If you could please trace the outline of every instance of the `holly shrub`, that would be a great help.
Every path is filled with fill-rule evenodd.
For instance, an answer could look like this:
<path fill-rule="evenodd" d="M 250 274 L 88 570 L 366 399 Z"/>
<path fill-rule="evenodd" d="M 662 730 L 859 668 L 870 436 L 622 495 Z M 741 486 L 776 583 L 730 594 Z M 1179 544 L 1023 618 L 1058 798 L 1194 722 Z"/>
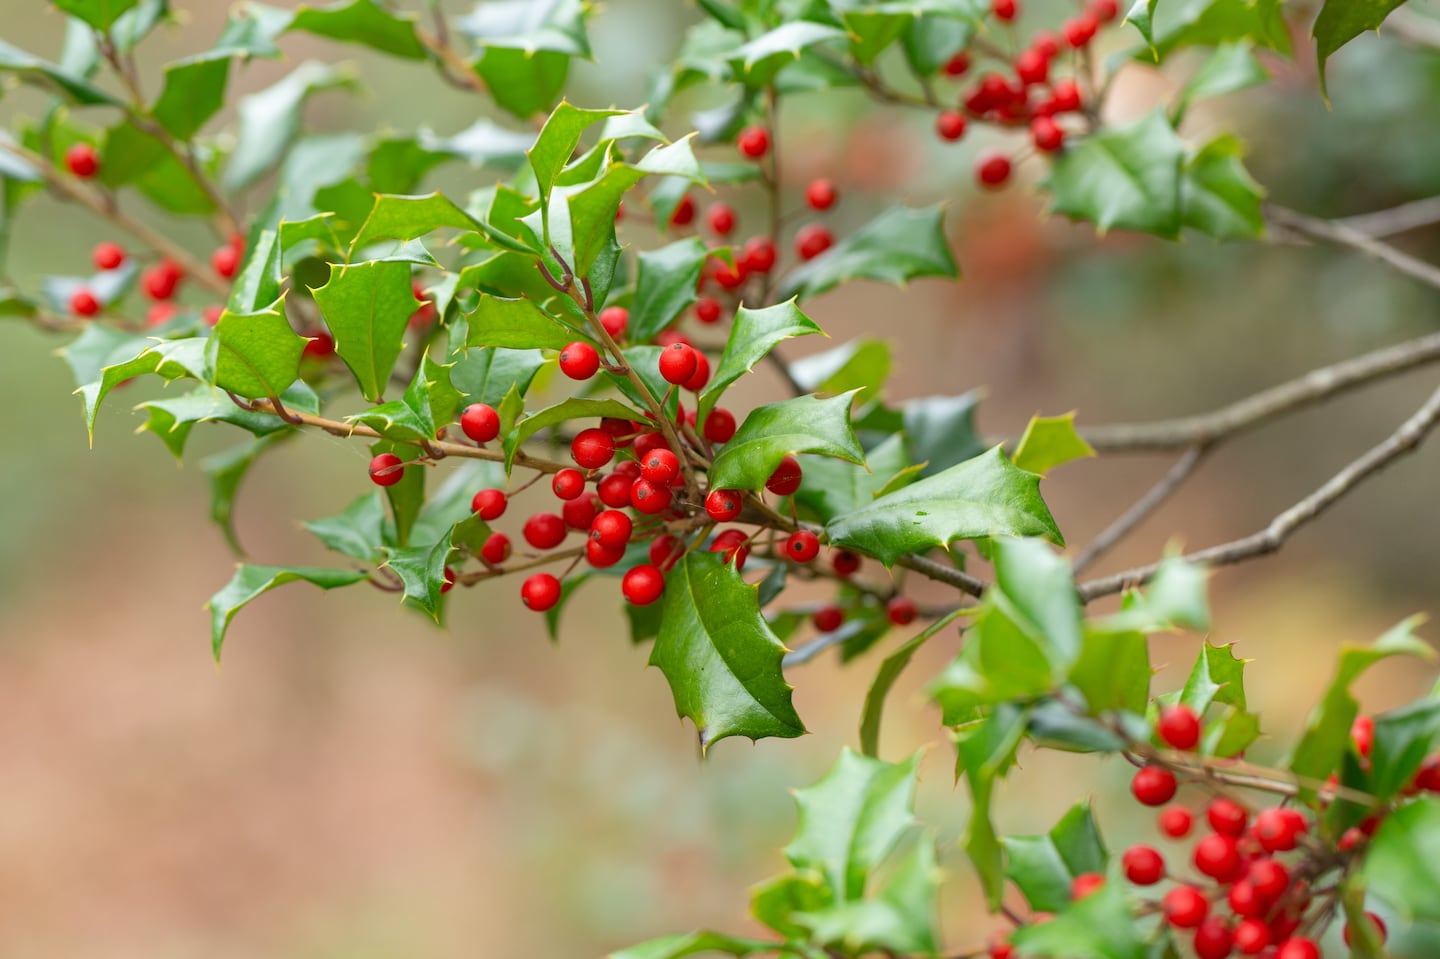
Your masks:
<path fill-rule="evenodd" d="M 351 0 L 294 9 L 243 3 L 213 45 L 166 65 L 159 90 L 143 90 L 136 64 L 152 31 L 176 20 L 164 0 L 52 0 L 69 21 L 63 52 L 0 43 L 0 72 L 45 92 L 47 109 L 0 137 L 5 226 L 24 219 L 26 200 L 45 192 L 94 213 L 100 240 L 65 276 L 21 277 L 0 310 L 62 333 L 89 429 L 115 388 L 141 376 L 186 383 L 141 406 L 144 428 L 180 458 L 196 425 L 237 434 L 242 442 L 207 462 L 217 523 L 237 552 L 236 491 L 257 460 L 318 437 L 368 446 L 368 476 L 356 472 L 349 506 L 304 524 L 337 558 L 325 569 L 246 561 L 209 601 L 214 656 L 242 608 L 282 584 L 384 589 L 439 624 L 453 605 L 522 603 L 563 634 L 565 603 L 580 587 L 611 593 L 707 752 L 729 737 L 788 740 L 807 730 L 791 699 L 798 666 L 832 648 L 846 661 L 885 646 L 860 712 L 858 741 L 817 784 L 797 792 L 798 823 L 785 872 L 753 888 L 751 932 L 670 930 L 654 915 L 656 939 L 615 954 L 620 959 L 770 955 L 811 958 L 955 956 L 1086 958 L 1383 956 L 1391 932 L 1440 921 L 1440 697 L 1362 716 L 1351 686 L 1387 656 L 1433 658 L 1411 621 L 1342 654 L 1300 737 L 1274 767 L 1245 761 L 1263 726 L 1246 702 L 1244 659 L 1208 642 L 1207 569 L 1263 555 L 1424 438 L 1440 417 L 1440 393 L 1376 446 L 1251 536 L 1099 579 L 1080 573 L 1156 508 L 1214 446 L 1263 421 L 1437 358 L 1433 335 L 1344 361 L 1203 416 L 1078 429 L 1073 415 L 1035 418 L 1021 437 L 980 438 L 973 394 L 891 402 L 891 349 L 924 350 L 900 322 L 877 315 L 872 337 L 824 345 L 818 296 L 851 283 L 955 283 L 960 273 L 942 222 L 946 211 L 849 196 L 831 180 L 787 177 L 778 116 L 790 98 L 861 94 L 894 111 L 921 112 L 982 190 L 1033 190 L 1036 207 L 1110 231 L 1239 242 L 1302 238 L 1370 255 L 1433 287 L 1440 271 L 1384 242 L 1385 228 L 1318 219 L 1267 203 L 1236 136 L 1186 124 L 1197 103 L 1317 65 L 1309 95 L 1322 100 L 1327 57 L 1392 14 L 1419 43 L 1436 25 L 1392 0 L 1144 0 L 1022 10 L 1030 0 L 697 0 L 686 39 L 640 109 L 608 109 L 565 83 L 571 59 L 589 57 L 592 7 L 583 0 L 490 0 L 457 17 L 434 3 Z M 294 33 L 414 61 L 503 114 L 448 137 L 417 129 L 307 136 L 303 108 L 315 93 L 359 85 L 345 68 L 307 61 L 226 112 L 228 86 L 251 59 L 276 58 Z M 1087 801 L 1028 835 L 998 836 L 990 816 L 1024 748 L 1120 756 L 1135 766 L 1132 813 L 1155 809 L 1155 844 L 1109 849 Z M 944 843 L 912 812 L 919 756 L 878 756 L 885 697 L 920 648 L 943 636 L 959 653 L 928 685 L 972 811 L 962 840 Z M 1042 478 L 1078 458 L 1137 450 L 1178 453 L 1172 472 L 1087 548 L 1070 549 L 1042 494 Z M 996 920 L 961 943 L 937 941 L 938 884 L 969 865 Z M 1147 637 L 1165 630 L 1195 636 L 1195 663 L 1180 689 L 1154 690 Z M 1174 96 L 1137 116 L 1107 102 L 1115 77 L 1159 68 Z M 492 171 L 469 193 L 426 192 L 431 171 L 459 163 Z M 730 391 L 764 363 L 788 390 L 753 408 Z M 189 219 L 214 227 L 211 247 L 196 249 L 165 229 Z M 924 578 L 946 586 L 951 600 L 919 603 L 901 588 Z M 820 606 L 781 602 L 795 582 L 828 588 Z"/>

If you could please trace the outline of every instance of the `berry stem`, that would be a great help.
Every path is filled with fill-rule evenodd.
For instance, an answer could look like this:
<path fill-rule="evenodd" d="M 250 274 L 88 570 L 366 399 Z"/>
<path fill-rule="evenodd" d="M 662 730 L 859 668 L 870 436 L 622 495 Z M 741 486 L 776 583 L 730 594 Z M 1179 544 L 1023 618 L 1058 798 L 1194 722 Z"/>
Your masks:
<path fill-rule="evenodd" d="M 488 567 L 481 571 L 456 575 L 456 585 L 472 585 L 478 582 L 549 565 L 567 560 L 580 560 L 585 554 L 584 546 L 545 554 L 518 562 L 510 562 L 498 567 Z"/>

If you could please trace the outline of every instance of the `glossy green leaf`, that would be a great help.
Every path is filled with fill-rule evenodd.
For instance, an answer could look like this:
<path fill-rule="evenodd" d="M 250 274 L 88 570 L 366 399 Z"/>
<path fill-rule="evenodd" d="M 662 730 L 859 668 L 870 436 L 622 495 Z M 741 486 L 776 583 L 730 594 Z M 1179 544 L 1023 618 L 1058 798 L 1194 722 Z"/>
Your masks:
<path fill-rule="evenodd" d="M 234 313 L 249 313 L 263 310 L 280 299 L 282 282 L 282 251 L 276 231 L 266 229 L 260 231 L 246 251 L 244 264 L 232 287 L 227 307 Z"/>
<path fill-rule="evenodd" d="M 660 630 L 649 661 L 663 671 L 674 695 L 677 712 L 695 723 L 703 751 L 730 736 L 794 738 L 806 731 L 791 702 L 791 689 L 780 672 L 784 648 L 771 632 L 760 613 L 755 590 L 718 554 L 693 552 L 685 556 L 667 576 Z"/>
<path fill-rule="evenodd" d="M 280 161 L 300 129 L 303 104 L 310 96 L 320 91 L 353 85 L 353 77 L 338 68 L 312 61 L 301 64 L 278 83 L 242 99 L 238 104 L 239 124 L 236 141 L 223 177 L 224 188 L 233 191 L 249 186 Z"/>
<path fill-rule="evenodd" d="M 157 374 L 168 380 L 187 378 L 201 380 L 206 377 L 209 365 L 206 356 L 207 339 L 199 337 L 155 342 L 137 356 L 124 362 L 104 368 L 96 380 L 81 386 L 77 391 L 84 401 L 87 430 L 92 446 L 96 415 L 103 400 L 120 383 L 142 374 Z"/>
<path fill-rule="evenodd" d="M 287 433 L 278 433 L 257 439 L 247 444 L 208 457 L 200 464 L 209 477 L 211 496 L 211 519 L 221 530 L 232 552 L 239 556 L 245 555 L 234 524 L 234 507 L 240 484 L 258 459 L 285 437 Z"/>
<path fill-rule="evenodd" d="M 363 45 L 401 58 L 419 60 L 427 56 L 426 49 L 416 36 L 414 16 L 397 16 L 372 0 L 343 0 L 321 7 L 315 7 L 301 4 L 288 30 L 308 32 L 342 42 Z"/>
<path fill-rule="evenodd" d="M 1078 658 L 1068 673 L 1068 681 L 1084 696 L 1090 712 L 1096 715 L 1113 710 L 1124 710 L 1143 715 L 1147 706 L 1152 673 L 1146 636 L 1137 632 L 1105 632 L 1086 630 Z"/>
<path fill-rule="evenodd" d="M 1366 792 L 1381 799 L 1388 799 L 1397 795 L 1410 784 L 1422 763 L 1434 750 L 1440 735 L 1440 699 L 1427 698 L 1376 716 Z"/>
<path fill-rule="evenodd" d="M 804 396 L 759 407 L 752 411 L 713 460 L 709 473 L 711 488 L 760 490 L 786 454 L 813 453 L 863 464 L 864 454 L 850 425 L 850 410 L 853 394 L 847 393 L 824 399 Z"/>
<path fill-rule="evenodd" d="M 1039 492 L 1039 477 L 1013 466 L 998 448 L 881 497 L 868 506 L 833 519 L 826 527 L 832 544 L 852 547 L 891 565 L 902 556 L 934 547 L 946 548 L 953 540 L 1000 536 L 1043 536 L 1061 544 L 1064 540 Z"/>
<path fill-rule="evenodd" d="M 1246 709 L 1246 697 L 1243 681 L 1244 666 L 1251 661 L 1235 657 L 1233 644 L 1215 646 L 1205 642 L 1180 694 L 1179 701 L 1200 716 L 1204 716 L 1211 704 L 1216 703 Z"/>
<path fill-rule="evenodd" d="M 426 491 L 426 468 L 405 468 L 399 481 L 383 489 L 391 510 L 393 536 L 387 538 L 395 547 L 406 548 L 411 545 L 418 519 L 427 504 Z M 408 464 L 423 456 L 423 450 L 414 444 L 384 440 L 379 440 L 371 445 L 371 456 L 389 452 Z M 425 540 L 434 541 L 433 537 L 424 537 Z"/>
<path fill-rule="evenodd" d="M 530 438 L 543 429 L 573 420 L 609 417 L 624 419 L 637 419 L 641 416 L 633 409 L 614 399 L 596 399 L 570 398 L 559 403 L 533 412 L 519 420 L 514 429 L 504 436 L 503 444 L 506 455 L 506 469 L 509 470 L 516 451 Z"/>
<path fill-rule="evenodd" d="M 900 39 L 907 63 L 918 76 L 929 76 L 934 74 L 958 52 L 966 48 L 976 29 L 976 21 L 938 15 L 923 15 L 915 18 L 906 28 Z"/>
<path fill-rule="evenodd" d="M 188 394 L 173 398 L 144 402 L 138 407 L 146 410 L 149 418 L 142 428 L 160 438 L 177 459 L 181 459 L 189 434 L 197 423 L 222 422 L 241 427 L 258 437 L 293 429 L 274 414 L 244 410 L 212 387 L 202 386 Z M 300 380 L 280 397 L 288 410 L 317 414 L 320 402 L 312 389 Z"/>
<path fill-rule="evenodd" d="M 1104 873 L 1108 856 L 1088 802 L 1081 802 L 1069 811 L 1047 835 L 1005 837 L 1002 842 L 1005 853 L 1007 877 L 1014 882 L 1034 911 L 1060 912 L 1069 905 L 1071 883 L 1076 876 L 1087 873 Z"/>
<path fill-rule="evenodd" d="M 468 347 L 498 347 L 515 350 L 548 349 L 560 350 L 572 342 L 590 338 L 563 323 L 528 298 L 509 299 L 483 294 L 474 312 L 468 314 L 469 328 L 467 343 Z"/>
<path fill-rule="evenodd" d="M 871 64 L 883 51 L 900 38 L 915 19 L 914 8 L 892 3 L 881 3 L 868 8 L 862 7 L 841 11 L 841 19 L 850 38 L 851 53 L 861 64 Z"/>
<path fill-rule="evenodd" d="M 1043 923 L 1029 924 L 1014 931 L 1009 938 L 1018 954 L 1039 959 L 1150 959 L 1151 954 L 1143 928 L 1136 923 L 1122 883 L 1114 880 L 1079 901 L 1068 904 L 1053 918 Z"/>
<path fill-rule="evenodd" d="M 189 140 L 223 107 L 230 66 L 230 56 L 208 52 L 166 64 L 162 90 L 151 111 L 156 121 L 178 140 Z"/>
<path fill-rule="evenodd" d="M 468 232 L 480 229 L 482 225 L 473 217 L 458 207 L 448 198 L 437 192 L 423 195 L 401 195 L 383 194 L 375 196 L 373 208 L 352 243 L 352 249 L 357 250 L 378 240 L 389 239 L 406 241 L 415 239 L 441 228 L 457 229 Z"/>
<path fill-rule="evenodd" d="M 438 428 L 453 421 L 459 395 L 450 384 L 450 368 L 440 366 L 426 356 L 400 400 L 388 402 L 347 418 L 348 422 L 370 427 L 388 439 L 414 442 L 436 440 Z"/>
<path fill-rule="evenodd" d="M 578 108 L 567 102 L 561 102 L 549 116 L 528 155 L 538 186 L 542 207 L 546 205 L 562 170 L 570 161 L 585 130 L 595 123 L 620 114 L 618 110 L 586 110 Z"/>
<path fill-rule="evenodd" d="M 296 581 L 303 580 L 326 590 L 351 585 L 365 579 L 367 574 L 359 571 L 312 568 L 263 566 L 246 564 L 238 567 L 234 576 L 207 604 L 212 620 L 212 650 L 218 663 L 225 635 L 231 621 L 240 608 L 277 586 Z"/>
<path fill-rule="evenodd" d="M 381 557 L 385 513 L 383 496 L 381 490 L 374 490 L 356 499 L 342 512 L 334 516 L 306 522 L 302 524 L 329 549 L 367 564 L 378 561 Z"/>
<path fill-rule="evenodd" d="M 571 224 L 571 255 L 568 260 L 575 275 L 589 278 L 596 261 L 607 247 L 615 242 L 615 216 L 625 193 L 646 175 L 632 166 L 617 163 L 610 166 L 602 177 L 578 192 L 567 192 L 566 203 Z"/>
<path fill-rule="evenodd" d="M 1062 677 L 1056 675 L 1044 636 L 1037 636 L 1033 627 L 1018 621 L 988 595 L 975 613 L 960 653 L 930 685 L 929 692 L 942 709 L 945 725 L 958 725 L 969 720 L 978 708 L 1014 701 L 1029 700 L 1054 691 Z"/>
<path fill-rule="evenodd" d="M 862 755 L 873 757 L 878 757 L 880 732 L 885 701 L 898 678 L 908 666 L 916 653 L 932 638 L 953 625 L 966 611 L 957 609 L 936 621 L 900 647 L 883 661 L 866 695 L 859 731 Z"/>
<path fill-rule="evenodd" d="M 824 253 L 791 272 L 781 285 L 780 298 L 809 299 L 850 280 L 862 279 L 902 286 L 912 279 L 930 276 L 954 279 L 960 275 L 943 228 L 941 206 L 921 209 L 893 208 L 839 241 Z"/>
<path fill-rule="evenodd" d="M 403 585 L 403 601 L 421 610 L 437 623 L 440 622 L 441 600 L 445 569 L 453 550 L 451 535 L 447 533 L 438 541 L 425 546 L 384 548 L 385 566 L 397 576 Z"/>
<path fill-rule="evenodd" d="M 920 476 L 929 477 L 981 455 L 987 448 L 976 427 L 975 416 L 981 395 L 977 390 L 954 396 L 936 396 L 911 400 L 903 406 L 902 423 L 911 462 L 924 465 Z"/>
<path fill-rule="evenodd" d="M 1226 135 L 1219 137 L 1207 144 L 1187 160 L 1184 168 L 1181 189 L 1183 225 L 1221 240 L 1256 239 L 1264 233 L 1265 221 L 1262 207 L 1265 191 L 1250 175 L 1242 162 L 1244 147 L 1235 137 Z"/>
<path fill-rule="evenodd" d="M 890 482 L 909 469 L 910 465 L 900 436 L 893 435 L 869 451 L 864 465 L 831 458 L 807 455 L 800 457 L 805 480 L 794 495 L 795 503 L 820 522 L 825 523 L 836 517 L 856 511 L 872 503 Z"/>
<path fill-rule="evenodd" d="M 650 395 L 663 405 L 666 412 L 672 419 L 676 416 L 679 404 L 680 390 L 675 390 L 661 375 L 658 368 L 659 355 L 664 351 L 658 346 L 643 345 L 627 347 L 622 352 L 626 366 L 643 382 Z M 649 404 L 641 390 L 637 389 L 627 375 L 603 371 L 603 375 L 626 397 L 639 408 L 648 408 Z M 669 393 L 668 401 L 662 399 Z"/>
<path fill-rule="evenodd" d="M 657 249 L 642 252 L 637 256 L 636 289 L 630 308 L 628 338 L 634 342 L 648 342 L 673 323 L 696 298 L 697 283 L 709 251 L 705 243 L 696 238 L 687 238 Z"/>
<path fill-rule="evenodd" d="M 1057 158 L 1043 186 L 1052 193 L 1051 211 L 1094 223 L 1101 234 L 1116 228 L 1176 238 L 1182 225 L 1181 171 L 1186 151 L 1162 111 L 1156 111 L 1127 126 L 1110 128 L 1070 144 Z"/>
<path fill-rule="evenodd" d="M 216 208 L 215 202 L 181 160 L 156 136 L 139 128 L 134 121 L 127 120 L 108 131 L 104 149 L 105 160 L 100 169 L 99 180 L 108 186 L 131 185 L 160 207 L 175 213 L 190 215 L 211 214 Z M 205 166 L 205 152 L 199 150 L 201 167 Z"/>
<path fill-rule="evenodd" d="M 1393 908 L 1407 922 L 1440 922 L 1440 799 L 1428 796 L 1417 800 L 1386 816 L 1370 843 L 1363 860 L 1363 876 L 1369 892 Z"/>
<path fill-rule="evenodd" d="M 756 365 L 780 342 L 798 336 L 823 333 L 820 327 L 801 311 L 793 299 L 772 306 L 753 310 L 741 305 L 736 312 L 729 337 L 710 382 L 700 397 L 696 416 L 703 421 L 727 388 Z"/>
<path fill-rule="evenodd" d="M 912 828 L 904 851 L 894 856 L 884 885 L 870 896 L 841 903 L 795 918 L 809 928 L 812 940 L 841 949 L 852 955 L 879 953 L 890 955 L 935 955 L 937 903 L 940 879 L 933 836 L 928 831 Z"/>
<path fill-rule="evenodd" d="M 776 943 L 741 939 L 718 933 L 707 931 L 667 936 L 656 939 L 609 954 L 608 959 L 678 959 L 708 953 L 720 953 L 737 957 L 774 952 Z"/>
<path fill-rule="evenodd" d="M 1016 764 L 1016 752 L 1026 732 L 1027 710 L 1004 702 L 986 716 L 969 722 L 956 732 L 957 777 L 964 774 L 971 794 L 971 811 L 962 845 L 977 872 L 990 910 L 998 912 L 1004 891 L 1003 852 L 990 818 L 995 782 Z"/>
<path fill-rule="evenodd" d="M 451 368 L 450 377 L 452 385 L 464 396 L 467 403 L 479 402 L 497 407 L 513 385 L 523 395 L 528 389 L 546 360 L 539 350 L 522 350 L 495 348 L 471 348 Z"/>
<path fill-rule="evenodd" d="M 1326 87 L 1326 65 L 1329 57 L 1350 41 L 1368 31 L 1378 31 L 1385 20 L 1405 0 L 1325 0 L 1313 25 L 1312 33 L 1317 45 L 1316 54 L 1322 89 Z"/>
<path fill-rule="evenodd" d="M 1121 612 L 1094 621 L 1097 627 L 1110 630 L 1152 632 L 1177 629 L 1204 631 L 1210 629 L 1210 616 L 1206 594 L 1209 572 L 1204 568 L 1184 561 L 1177 556 L 1169 556 L 1162 560 L 1156 574 L 1145 588 L 1131 590 L 1125 594 Z"/>
<path fill-rule="evenodd" d="M 306 340 L 295 333 L 282 313 L 273 307 L 267 310 L 250 313 L 223 312 L 212 333 L 214 353 L 213 381 L 218 388 L 252 399 L 278 397 L 296 380 Z"/>
<path fill-rule="evenodd" d="M 527 119 L 549 110 L 560 96 L 568 73 L 570 56 L 548 51 L 534 52 L 490 45 L 474 65 L 475 71 L 485 82 L 496 104 L 518 118 Z"/>
<path fill-rule="evenodd" d="M 0 40 L 0 72 L 16 74 L 22 81 L 62 94 L 78 105 L 116 105 L 117 101 L 106 93 L 86 82 L 83 78 L 70 74 L 57 65 Z"/>
<path fill-rule="evenodd" d="M 1193 75 L 1182 90 L 1174 110 L 1177 126 L 1191 105 L 1197 100 L 1224 95 L 1263 84 L 1270 79 L 1270 75 L 1255 57 L 1252 44 L 1242 41 L 1220 45 Z"/>
<path fill-rule="evenodd" d="M 1144 58 L 1162 61 L 1176 50 L 1191 46 L 1212 46 L 1244 40 L 1289 55 L 1290 39 L 1280 0 L 1185 0 L 1170 10 L 1168 3 L 1163 16 L 1156 18 L 1151 34 L 1153 49 L 1144 53 Z M 1157 0 L 1148 0 L 1150 13 L 1154 12 Z M 1131 20 L 1139 25 L 1132 9 Z"/>
<path fill-rule="evenodd" d="M 822 42 L 847 39 L 844 30 L 811 21 L 798 20 L 785 23 L 734 50 L 730 57 L 735 72 L 748 86 L 759 87 L 769 83 L 782 67 L 798 58 L 802 50 Z"/>
<path fill-rule="evenodd" d="M 1076 413 L 1072 412 L 1056 417 L 1033 416 L 1016 447 L 1013 461 L 1019 468 L 1042 475 L 1059 465 L 1078 459 L 1096 456 L 1096 452 L 1075 430 L 1074 422 Z"/>
<path fill-rule="evenodd" d="M 222 35 L 213 48 L 214 52 L 243 57 L 279 58 L 282 54 L 275 42 L 276 38 L 288 28 L 294 16 L 293 11 L 248 1 L 244 7 L 231 12 Z"/>
<path fill-rule="evenodd" d="M 1154 14 L 1160 0 L 1134 0 L 1125 18 L 1126 23 L 1134 26 L 1145 40 L 1148 57 L 1158 62 L 1160 58 L 1155 46 L 1154 31 Z"/>
<path fill-rule="evenodd" d="M 354 264 L 331 264 L 329 282 L 311 292 L 334 339 L 336 352 L 354 375 L 363 395 L 372 402 L 380 402 L 396 362 L 402 351 L 409 318 L 422 304 L 414 297 L 409 264 L 395 261 L 370 261 Z"/>
<path fill-rule="evenodd" d="M 879 393 L 888 379 L 892 363 L 890 346 L 885 341 L 870 339 L 855 339 L 820 353 L 790 361 L 789 366 L 791 374 L 804 390 L 812 392 L 834 393 L 858 390 L 857 402 L 863 404 Z"/>
<path fill-rule="evenodd" d="M 62 11 L 81 20 L 100 31 L 107 31 L 120 16 L 137 5 L 140 0 L 52 0 L 55 6 Z"/>

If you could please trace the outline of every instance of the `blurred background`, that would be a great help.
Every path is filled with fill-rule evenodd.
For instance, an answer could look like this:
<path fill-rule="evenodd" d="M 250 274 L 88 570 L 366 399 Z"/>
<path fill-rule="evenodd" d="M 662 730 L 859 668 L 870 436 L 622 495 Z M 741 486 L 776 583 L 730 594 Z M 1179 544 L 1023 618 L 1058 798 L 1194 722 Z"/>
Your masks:
<path fill-rule="evenodd" d="M 883 647 L 844 670 L 827 656 L 792 673 L 797 706 L 814 734 L 797 741 L 725 742 L 703 763 L 645 649 L 630 647 L 616 595 L 594 585 L 569 608 L 557 645 L 503 583 L 456 595 L 443 632 L 375 590 L 280 589 L 245 609 L 230 632 L 222 670 L 212 665 L 203 603 L 231 574 L 233 559 L 211 525 L 200 459 L 232 438 L 198 429 L 183 469 L 151 438 L 128 435 L 143 420 L 128 408 L 160 387 L 122 389 L 102 411 L 92 451 L 56 335 L 0 321 L 0 407 L 10 415 L 0 480 L 0 956 L 108 958 L 594 956 L 649 936 L 705 925 L 744 930 L 748 886 L 780 870 L 794 815 L 786 789 L 811 783 L 855 737 L 860 704 Z M 860 285 L 814 302 L 811 314 L 838 340 L 864 333 L 894 338 L 897 360 L 891 399 L 984 388 L 980 422 L 989 435 L 1015 435 L 1031 414 L 1079 410 L 1081 425 L 1200 412 L 1318 365 L 1431 330 L 1440 319 L 1436 294 L 1357 257 L 1317 248 L 1151 241 L 1048 220 L 1028 189 L 976 196 L 970 184 L 977 142 L 940 145 L 925 114 L 875 110 L 856 94 L 788 100 L 781 119 L 791 187 L 823 173 L 840 183 L 839 232 L 865 221 L 896 194 L 914 205 L 947 198 L 962 283 L 917 282 L 906 292 Z M 1409 613 L 1438 608 L 1437 441 L 1371 481 L 1275 556 L 1214 576 L 1215 641 L 1256 660 L 1250 687 L 1271 735 L 1251 756 L 1273 759 L 1303 722 L 1343 641 L 1367 641 Z M 1208 104 L 1186 131 L 1236 129 L 1251 147 L 1251 169 L 1278 202 L 1324 216 L 1361 212 L 1440 192 L 1440 58 L 1366 36 L 1331 61 L 1332 110 L 1318 96 L 1308 42 L 1297 32 L 1297 63 L 1269 60 L 1275 84 Z M 1293 416 L 1223 447 L 1181 495 L 1102 565 L 1105 572 L 1152 560 L 1172 540 L 1196 549 L 1251 532 L 1393 429 L 1435 384 L 1430 369 Z M 263 462 L 240 494 L 240 534 L 255 562 L 330 562 L 298 522 L 334 513 L 368 488 L 363 445 L 314 436 Z M 427 69 L 292 36 L 286 61 L 249 64 L 232 85 L 259 89 L 308 56 L 355 61 L 366 93 L 320 95 L 308 109 L 312 129 L 461 130 L 476 119 L 476 102 L 440 84 Z M 582 106 L 634 106 L 696 12 L 675 0 L 610 0 L 591 22 L 595 61 L 573 69 L 570 97 Z M 997 800 L 1001 829 L 1039 831 L 1088 791 L 1113 845 L 1154 835 L 1126 802 L 1124 764 L 1027 754 Z M 954 651 L 935 642 L 892 695 L 882 748 L 890 759 L 927 746 L 921 810 L 950 840 L 964 827 L 965 796 L 952 788 L 953 752 L 917 689 Z M 1163 456 L 1119 456 L 1065 466 L 1044 484 L 1070 541 L 1082 545 L 1169 467 Z M 83 272 L 98 228 L 75 210 L 40 200 L 17 223 L 9 270 L 23 285 L 42 272 Z M 141 53 L 150 90 L 164 62 L 211 45 L 223 25 L 224 3 L 178 2 L 185 27 L 158 33 Z M 59 54 L 62 20 L 35 0 L 0 0 L 3 40 L 50 57 Z M 975 947 L 989 930 L 958 850 L 942 919 L 952 953 Z M 1430 671 L 1385 663 L 1359 685 L 1365 709 L 1377 711 L 1428 689 Z M 1180 78 L 1131 66 L 1115 90 L 1114 117 L 1137 116 L 1175 91 Z M 1157 639 L 1158 689 L 1180 685 L 1201 637 Z M 1440 259 L 1440 231 L 1403 236 L 1405 247 Z M 34 95 L 17 91 L 0 103 L 8 118 L 37 109 Z M 757 402 L 776 386 L 760 374 L 746 387 Z"/>

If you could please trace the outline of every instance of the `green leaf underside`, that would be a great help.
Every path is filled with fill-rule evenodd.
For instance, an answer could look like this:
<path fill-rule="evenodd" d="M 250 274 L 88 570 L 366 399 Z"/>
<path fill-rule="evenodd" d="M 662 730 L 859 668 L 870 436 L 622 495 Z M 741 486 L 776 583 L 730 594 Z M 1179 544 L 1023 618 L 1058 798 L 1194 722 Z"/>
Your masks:
<path fill-rule="evenodd" d="M 791 702 L 791 687 L 785 682 L 780 665 L 785 649 L 762 618 L 753 586 L 746 585 L 736 570 L 717 553 L 695 552 L 686 555 L 667 576 L 660 628 L 649 662 L 660 669 L 670 684 L 679 715 L 695 722 L 703 750 L 730 736 L 794 738 L 806 731 Z"/>
<path fill-rule="evenodd" d="M 366 578 L 367 574 L 359 571 L 296 567 L 292 568 L 254 565 L 239 566 L 231 581 L 212 597 L 208 605 L 212 618 L 212 649 L 218 663 L 228 626 L 238 610 L 274 587 L 299 580 L 303 580 L 326 590 L 351 585 Z"/>

